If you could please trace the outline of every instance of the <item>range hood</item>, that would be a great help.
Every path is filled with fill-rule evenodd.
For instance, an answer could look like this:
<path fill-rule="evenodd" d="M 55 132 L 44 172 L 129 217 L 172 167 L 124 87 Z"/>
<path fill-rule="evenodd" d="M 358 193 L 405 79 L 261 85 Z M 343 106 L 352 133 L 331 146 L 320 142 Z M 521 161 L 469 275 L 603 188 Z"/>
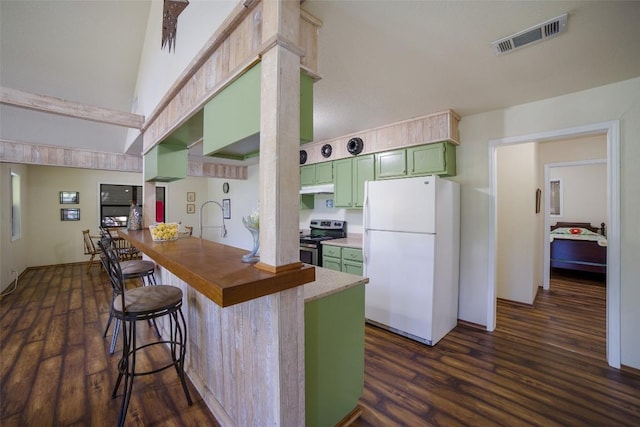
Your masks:
<path fill-rule="evenodd" d="M 324 184 L 320 185 L 304 186 L 300 188 L 300 194 L 315 194 L 330 193 L 334 193 L 334 184 Z"/>

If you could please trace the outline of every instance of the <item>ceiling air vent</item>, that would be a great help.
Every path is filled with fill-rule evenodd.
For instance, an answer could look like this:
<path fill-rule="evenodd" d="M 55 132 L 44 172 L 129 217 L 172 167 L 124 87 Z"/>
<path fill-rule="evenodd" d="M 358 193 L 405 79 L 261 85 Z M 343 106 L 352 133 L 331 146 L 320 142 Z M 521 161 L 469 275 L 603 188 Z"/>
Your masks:
<path fill-rule="evenodd" d="M 497 54 L 504 54 L 523 47 L 546 39 L 566 31 L 568 13 L 562 15 L 524 30 L 512 35 L 492 42 L 492 46 Z"/>

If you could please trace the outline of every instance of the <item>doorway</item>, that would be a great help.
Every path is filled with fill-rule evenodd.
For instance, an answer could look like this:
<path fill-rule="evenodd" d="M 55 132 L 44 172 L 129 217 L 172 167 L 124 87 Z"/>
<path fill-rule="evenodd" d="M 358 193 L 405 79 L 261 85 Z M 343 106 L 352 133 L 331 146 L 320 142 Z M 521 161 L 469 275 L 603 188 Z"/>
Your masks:
<path fill-rule="evenodd" d="M 607 215 L 608 229 L 607 282 L 606 300 L 607 310 L 607 363 L 614 368 L 620 368 L 620 211 L 619 195 L 620 191 L 619 167 L 620 163 L 619 154 L 619 130 L 620 126 L 619 121 L 609 122 L 506 138 L 489 141 L 489 184 L 490 190 L 489 223 L 489 285 L 487 307 L 487 330 L 492 331 L 496 328 L 497 284 L 497 169 L 497 150 L 500 146 L 527 143 L 533 141 L 542 142 L 581 136 L 599 134 L 606 134 L 607 144 Z"/>
<path fill-rule="evenodd" d="M 581 194 L 572 194 L 571 190 L 575 190 L 576 179 L 570 179 L 558 188 L 556 207 L 558 215 L 554 215 L 553 202 L 550 197 L 545 197 L 544 222 L 543 285 L 543 290 L 549 290 L 551 273 L 550 262 L 550 236 L 547 231 L 558 221 L 565 221 L 567 216 L 575 218 L 576 213 L 568 212 L 563 208 L 565 195 L 570 200 L 580 199 L 580 203 L 577 207 L 575 203 L 569 203 L 567 210 L 571 209 L 583 212 L 579 218 L 589 221 L 592 225 L 599 227 L 601 222 L 591 218 L 604 218 L 605 226 L 608 221 L 606 217 L 606 172 L 601 171 L 603 167 L 606 171 L 607 161 L 606 159 L 581 160 L 551 163 L 544 164 L 544 195 L 550 195 L 554 192 L 551 187 L 553 183 L 563 184 L 562 178 L 554 177 L 554 170 L 556 175 L 564 170 L 581 171 L 579 175 L 580 186 L 584 186 L 588 188 L 580 188 Z M 583 215 L 588 212 L 593 213 L 598 212 L 590 217 Z M 562 190 L 566 186 L 570 186 L 569 192 Z M 601 179 L 603 183 L 597 183 Z M 597 184 L 602 185 L 598 189 Z M 598 206 L 589 206 L 595 204 Z"/>

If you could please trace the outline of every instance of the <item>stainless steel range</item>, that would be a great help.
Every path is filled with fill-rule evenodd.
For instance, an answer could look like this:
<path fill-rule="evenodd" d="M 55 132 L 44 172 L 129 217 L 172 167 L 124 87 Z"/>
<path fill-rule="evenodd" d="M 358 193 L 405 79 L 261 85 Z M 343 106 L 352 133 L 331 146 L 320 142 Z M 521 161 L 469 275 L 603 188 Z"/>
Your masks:
<path fill-rule="evenodd" d="M 320 220 L 316 219 L 310 221 L 310 235 L 300 235 L 300 260 L 304 263 L 318 266 L 322 266 L 322 246 L 321 242 L 325 240 L 344 238 L 347 236 L 346 229 L 346 221 L 334 220 Z"/>

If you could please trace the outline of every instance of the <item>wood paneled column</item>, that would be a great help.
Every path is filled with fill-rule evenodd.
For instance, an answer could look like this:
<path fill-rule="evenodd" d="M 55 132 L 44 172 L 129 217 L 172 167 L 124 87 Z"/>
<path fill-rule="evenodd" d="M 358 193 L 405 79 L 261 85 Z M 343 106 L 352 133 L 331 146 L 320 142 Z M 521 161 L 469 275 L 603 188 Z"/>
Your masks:
<path fill-rule="evenodd" d="M 266 226 L 260 226 L 260 263 L 257 268 L 276 271 L 299 266 L 299 157 L 300 135 L 300 51 L 295 42 L 298 38 L 300 11 L 299 0 L 263 1 L 263 30 L 262 39 L 268 48 L 262 53 L 260 145 L 260 222 Z"/>

